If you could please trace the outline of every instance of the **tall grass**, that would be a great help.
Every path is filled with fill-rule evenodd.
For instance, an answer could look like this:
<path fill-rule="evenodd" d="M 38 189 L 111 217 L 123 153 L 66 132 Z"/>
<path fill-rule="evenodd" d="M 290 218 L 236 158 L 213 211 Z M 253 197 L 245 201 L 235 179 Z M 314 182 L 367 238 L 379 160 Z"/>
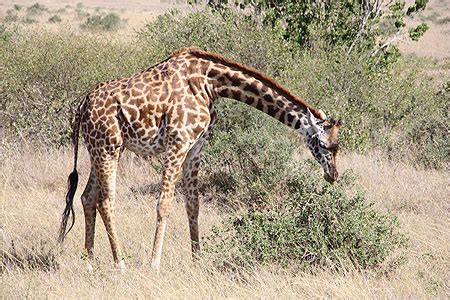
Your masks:
<path fill-rule="evenodd" d="M 102 16 L 98 15 L 88 16 L 86 22 L 79 26 L 83 29 L 94 31 L 99 31 L 103 30 L 108 31 L 112 31 L 116 30 L 120 27 L 122 22 L 123 22 L 117 14 L 113 13 L 109 13 L 108 15 Z"/>
<path fill-rule="evenodd" d="M 446 296 L 446 278 L 449 267 L 449 252 L 450 234 L 447 224 L 447 173 L 435 171 L 422 171 L 406 166 L 385 161 L 378 156 L 342 155 L 339 160 L 343 171 L 350 167 L 359 175 L 356 184 L 367 191 L 366 197 L 377 209 L 398 214 L 403 233 L 410 237 L 410 246 L 406 251 L 406 261 L 397 266 L 386 264 L 376 269 L 362 272 L 351 268 L 339 273 L 329 269 L 320 269 L 313 273 L 283 269 L 274 265 L 261 266 L 257 264 L 234 273 L 220 271 L 208 259 L 193 264 L 190 253 L 188 223 L 182 199 L 177 197 L 170 219 L 164 249 L 161 274 L 157 275 L 150 268 L 151 245 L 156 221 L 155 208 L 161 174 L 152 167 L 152 162 L 140 159 L 126 151 L 121 161 L 117 187 L 117 213 L 118 232 L 126 252 L 127 269 L 123 275 L 113 266 L 108 240 L 101 219 L 97 219 L 94 272 L 90 274 L 82 257 L 84 230 L 81 202 L 75 201 L 76 224 L 63 247 L 57 247 L 56 239 L 60 214 L 63 207 L 66 177 L 72 167 L 72 151 L 41 148 L 25 143 L 19 151 L 10 152 L 4 147 L 0 147 L 0 193 L 3 263 L 5 255 L 15 255 L 25 263 L 20 266 L 9 263 L 9 269 L 1 271 L 2 295 L 7 298 L 40 297 L 127 297 L 178 298 L 192 297 L 203 298 L 313 298 L 317 297 L 362 298 L 425 298 Z M 229 218 L 214 206 L 202 203 L 200 221 L 201 237 L 211 233 L 211 227 Z M 82 149 L 79 160 L 80 182 L 77 200 L 89 175 L 89 160 L 86 151 Z"/>

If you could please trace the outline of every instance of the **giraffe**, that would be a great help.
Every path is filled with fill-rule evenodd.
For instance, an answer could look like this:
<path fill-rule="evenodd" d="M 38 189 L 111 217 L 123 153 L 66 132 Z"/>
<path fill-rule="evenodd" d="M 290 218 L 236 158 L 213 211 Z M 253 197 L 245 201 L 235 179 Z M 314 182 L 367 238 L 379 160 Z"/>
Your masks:
<path fill-rule="evenodd" d="M 61 243 L 74 225 L 73 201 L 78 181 L 77 165 L 78 137 L 81 132 L 90 157 L 91 167 L 88 182 L 81 196 L 85 219 L 85 249 L 89 258 L 93 258 L 96 215 L 98 211 L 106 228 L 114 262 L 123 268 L 124 262 L 116 228 L 115 215 L 115 188 L 118 163 L 123 150 L 128 149 L 140 155 L 150 156 L 160 153 L 165 153 L 161 190 L 156 207 L 157 220 L 150 266 L 159 271 L 162 253 L 163 241 L 174 196 L 175 184 L 181 176 L 187 193 L 185 204 L 188 220 L 193 258 L 200 252 L 198 226 L 199 206 L 198 175 L 202 148 L 217 120 L 213 102 L 220 97 L 231 98 L 245 103 L 269 115 L 303 135 L 312 154 L 323 168 L 325 180 L 333 184 L 337 179 L 336 157 L 338 149 L 338 130 L 343 122 L 327 118 L 323 112 L 314 108 L 270 78 L 254 69 L 218 54 L 205 52 L 197 48 L 183 48 L 176 51 L 164 61 L 130 77 L 107 81 L 99 84 L 84 97 L 76 111 L 73 126 L 74 168 L 68 179 L 68 189 L 59 234 Z M 70 215 L 72 222 L 66 231 Z"/>

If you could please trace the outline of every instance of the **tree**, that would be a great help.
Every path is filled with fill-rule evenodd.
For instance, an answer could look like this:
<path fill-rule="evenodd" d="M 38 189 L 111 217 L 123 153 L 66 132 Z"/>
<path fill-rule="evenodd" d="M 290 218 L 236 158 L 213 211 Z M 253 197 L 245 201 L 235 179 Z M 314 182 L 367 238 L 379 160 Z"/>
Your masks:
<path fill-rule="evenodd" d="M 319 0 L 315 1 L 269 0 L 206 0 L 206 6 L 218 13 L 243 13 L 255 21 L 279 31 L 283 38 L 297 46 L 310 48 L 321 47 L 330 48 L 338 46 L 347 48 L 347 52 L 367 50 L 374 57 L 386 59 L 385 55 L 398 55 L 398 50 L 393 44 L 397 39 L 405 37 L 408 32 L 412 40 L 417 41 L 425 32 L 428 28 L 427 24 L 423 23 L 414 28 L 407 28 L 406 18 L 413 18 L 420 11 L 425 9 L 428 0 L 415 0 L 413 5 L 406 7 L 404 0 L 393 0 L 386 2 L 382 0 Z M 202 0 L 190 0 L 191 4 L 199 4 Z"/>

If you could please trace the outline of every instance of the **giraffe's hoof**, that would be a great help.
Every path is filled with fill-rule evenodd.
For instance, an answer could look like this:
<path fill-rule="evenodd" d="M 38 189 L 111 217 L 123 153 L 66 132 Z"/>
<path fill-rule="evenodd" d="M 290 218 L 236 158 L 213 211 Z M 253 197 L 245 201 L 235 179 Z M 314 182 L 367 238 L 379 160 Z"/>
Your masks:
<path fill-rule="evenodd" d="M 93 272 L 93 267 L 90 261 L 88 261 L 87 264 L 87 269 L 88 273 L 92 274 Z"/>
<path fill-rule="evenodd" d="M 159 274 L 160 268 L 160 262 L 158 261 L 152 261 L 151 266 L 152 270 L 156 272 L 157 276 Z"/>
<path fill-rule="evenodd" d="M 124 260 L 120 260 L 117 265 L 118 268 L 123 275 L 124 271 L 125 273 L 126 267 Z"/>

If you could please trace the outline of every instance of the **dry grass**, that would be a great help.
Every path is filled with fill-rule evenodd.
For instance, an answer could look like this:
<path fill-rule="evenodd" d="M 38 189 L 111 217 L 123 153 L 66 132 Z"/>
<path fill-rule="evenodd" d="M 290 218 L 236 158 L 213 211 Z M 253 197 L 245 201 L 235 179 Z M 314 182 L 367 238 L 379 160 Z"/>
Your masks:
<path fill-rule="evenodd" d="M 26 24 L 27 28 L 33 28 L 44 29 L 56 32 L 63 29 L 80 34 L 87 34 L 87 32 L 80 29 L 80 25 L 84 23 L 88 16 L 92 16 L 99 15 L 103 16 L 109 13 L 113 13 L 119 16 L 122 21 L 119 28 L 113 32 L 96 32 L 93 34 L 110 35 L 119 36 L 123 39 L 128 39 L 135 35 L 135 31 L 143 28 L 145 24 L 153 20 L 159 15 L 171 9 L 176 9 L 188 11 L 193 9 L 183 1 L 137 0 L 122 1 L 116 0 L 101 1 L 96 0 L 59 1 L 44 0 L 5 0 L 0 3 L 0 20 L 12 14 L 17 16 L 16 24 L 25 24 L 24 19 L 32 20 L 32 24 Z M 46 9 L 37 14 L 32 14 L 28 13 L 27 8 L 37 3 Z M 52 23 L 47 20 L 54 15 L 59 16 L 62 22 Z M 14 9 L 14 5 L 18 5 L 20 10 Z"/>
<path fill-rule="evenodd" d="M 105 232 L 98 217 L 96 248 L 97 259 L 93 273 L 89 273 L 83 258 L 83 221 L 81 204 L 78 199 L 88 175 L 88 159 L 84 150 L 80 160 L 80 180 L 75 207 L 77 216 L 76 225 L 61 249 L 55 243 L 61 213 L 63 209 L 66 177 L 71 169 L 71 151 L 27 149 L 20 153 L 9 152 L 4 146 L 1 150 L 0 175 L 0 194 L 3 261 L 8 268 L 1 273 L 2 296 L 8 298 L 40 297 L 59 298 L 97 297 L 208 298 L 324 298 L 409 298 L 448 297 L 448 282 L 450 231 L 448 227 L 448 174 L 432 171 L 422 171 L 381 161 L 375 156 L 344 155 L 341 161 L 343 168 L 351 168 L 360 176 L 359 183 L 367 192 L 367 196 L 380 209 L 391 210 L 399 216 L 404 232 L 411 238 L 406 262 L 394 271 L 384 268 L 384 272 L 351 270 L 346 275 L 324 270 L 314 275 L 303 273 L 298 274 L 272 267 L 256 267 L 240 276 L 218 272 L 207 260 L 196 264 L 191 261 L 187 222 L 182 201 L 174 203 L 163 258 L 161 275 L 156 275 L 150 268 L 150 258 L 155 219 L 154 210 L 160 177 L 150 163 L 127 154 L 122 161 L 118 182 L 117 204 L 119 232 L 128 256 L 126 273 L 122 274 L 114 268 Z M 205 234 L 224 217 L 212 206 L 203 206 L 201 213 L 201 234 Z M 9 260 L 14 256 L 23 260 L 22 269 L 19 263 Z"/>

